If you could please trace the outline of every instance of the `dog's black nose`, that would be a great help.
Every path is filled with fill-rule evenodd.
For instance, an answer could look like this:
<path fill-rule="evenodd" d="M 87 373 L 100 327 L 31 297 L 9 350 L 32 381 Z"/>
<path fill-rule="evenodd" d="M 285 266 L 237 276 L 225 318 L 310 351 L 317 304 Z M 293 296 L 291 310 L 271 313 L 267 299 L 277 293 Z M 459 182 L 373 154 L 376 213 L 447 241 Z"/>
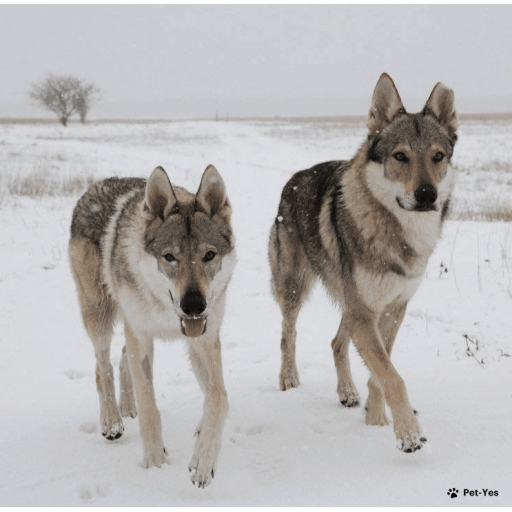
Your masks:
<path fill-rule="evenodd" d="M 414 196 L 419 206 L 426 207 L 433 205 L 437 199 L 438 196 L 437 191 L 433 185 L 429 184 L 421 185 L 415 190 Z"/>
<path fill-rule="evenodd" d="M 200 315 L 205 311 L 207 304 L 205 299 L 201 293 L 197 290 L 193 290 L 187 292 L 181 300 L 180 306 L 184 314 L 188 316 L 196 316 Z"/>

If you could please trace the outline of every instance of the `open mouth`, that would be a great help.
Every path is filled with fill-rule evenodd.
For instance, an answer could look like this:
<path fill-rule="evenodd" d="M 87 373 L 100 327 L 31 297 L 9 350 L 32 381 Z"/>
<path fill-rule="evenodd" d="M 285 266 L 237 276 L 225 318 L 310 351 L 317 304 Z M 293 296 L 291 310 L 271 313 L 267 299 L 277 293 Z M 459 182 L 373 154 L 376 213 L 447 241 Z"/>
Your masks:
<path fill-rule="evenodd" d="M 197 317 L 191 316 L 189 317 L 181 317 L 180 322 L 181 330 L 184 335 L 188 337 L 195 338 L 202 336 L 206 332 L 207 324 L 207 317 Z"/>

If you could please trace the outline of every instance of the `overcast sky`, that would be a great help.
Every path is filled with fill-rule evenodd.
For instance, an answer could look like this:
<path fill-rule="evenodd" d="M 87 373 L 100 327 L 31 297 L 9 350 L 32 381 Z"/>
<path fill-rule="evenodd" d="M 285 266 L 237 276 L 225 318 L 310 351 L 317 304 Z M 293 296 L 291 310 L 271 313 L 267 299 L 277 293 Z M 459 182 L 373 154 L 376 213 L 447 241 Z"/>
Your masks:
<path fill-rule="evenodd" d="M 371 5 L 291 6 L 177 6 L 86 5 L 24 6 L 0 5 L 0 70 L 0 105 L 9 114 L 27 104 L 26 94 L 31 82 L 41 80 L 49 73 L 72 74 L 97 84 L 103 90 L 100 111 L 107 112 L 117 100 L 129 111 L 139 104 L 141 116 L 150 105 L 180 104 L 181 109 L 210 109 L 231 109 L 233 115 L 243 114 L 243 103 L 249 110 L 267 102 L 275 114 L 310 113 L 277 111 L 300 109 L 301 100 L 305 109 L 319 110 L 318 114 L 366 114 L 373 89 L 381 73 L 386 70 L 394 80 L 406 107 L 410 111 L 419 111 L 435 84 L 440 80 L 453 89 L 460 111 L 512 111 L 512 6 L 438 6 Z"/>

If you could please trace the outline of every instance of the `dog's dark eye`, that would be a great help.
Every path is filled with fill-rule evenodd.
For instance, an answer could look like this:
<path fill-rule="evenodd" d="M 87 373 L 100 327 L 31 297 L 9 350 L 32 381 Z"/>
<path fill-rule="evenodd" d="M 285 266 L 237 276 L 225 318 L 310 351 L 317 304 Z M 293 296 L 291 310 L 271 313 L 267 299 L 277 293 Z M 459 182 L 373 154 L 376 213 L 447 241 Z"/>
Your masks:
<path fill-rule="evenodd" d="M 176 259 L 173 255 L 172 253 L 166 253 L 164 256 L 164 257 L 168 262 L 172 262 L 177 260 Z"/>
<path fill-rule="evenodd" d="M 216 253 L 210 250 L 205 255 L 203 259 L 206 262 L 208 262 L 214 259 L 216 255 Z"/>
<path fill-rule="evenodd" d="M 444 154 L 440 152 L 437 152 L 434 157 L 433 160 L 436 164 L 437 163 L 443 160 L 444 156 Z"/>
<path fill-rule="evenodd" d="M 396 160 L 401 162 L 405 162 L 408 160 L 406 156 L 403 152 L 398 152 L 393 155 Z"/>

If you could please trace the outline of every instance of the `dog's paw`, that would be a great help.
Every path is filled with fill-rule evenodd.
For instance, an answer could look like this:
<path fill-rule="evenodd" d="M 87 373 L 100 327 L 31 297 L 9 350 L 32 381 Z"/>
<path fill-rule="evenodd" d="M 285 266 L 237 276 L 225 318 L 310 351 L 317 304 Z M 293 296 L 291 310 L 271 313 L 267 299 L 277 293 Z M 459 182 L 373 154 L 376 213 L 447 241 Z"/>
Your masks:
<path fill-rule="evenodd" d="M 394 417 L 395 428 L 394 426 L 397 441 L 396 445 L 399 450 L 409 454 L 422 448 L 422 446 L 428 441 L 422 433 L 420 425 L 417 418 L 417 412 L 411 408 L 409 420 L 408 422 L 404 421 L 400 423 L 396 422 Z"/>
<path fill-rule="evenodd" d="M 294 370 L 286 371 L 282 370 L 280 374 L 280 390 L 283 391 L 290 390 L 288 389 L 299 387 L 300 383 L 297 370 L 295 368 Z"/>
<path fill-rule="evenodd" d="M 370 392 L 365 404 L 365 409 L 366 413 L 365 418 L 365 422 L 367 425 L 378 426 L 384 426 L 389 424 L 390 422 L 386 414 L 385 403 L 384 397 L 382 395 Z"/>
<path fill-rule="evenodd" d="M 366 415 L 365 416 L 365 422 L 367 425 L 378 426 L 384 426 L 389 424 L 390 422 L 385 412 L 384 408 L 372 408 L 365 406 Z"/>
<path fill-rule="evenodd" d="M 191 463 L 189 466 L 189 471 L 191 474 L 191 480 L 193 484 L 198 486 L 198 488 L 204 488 L 209 485 L 214 477 L 215 473 L 215 468 L 208 469 L 210 468 L 203 468 L 199 467 L 200 465 L 194 467 Z"/>
<path fill-rule="evenodd" d="M 220 443 L 214 439 L 201 433 L 201 429 L 196 430 L 196 443 L 193 455 L 188 467 L 192 483 L 200 488 L 204 488 L 210 484 L 215 475 L 218 455 L 220 448 Z"/>
<path fill-rule="evenodd" d="M 153 450 L 146 450 L 144 456 L 143 463 L 142 461 L 142 466 L 147 469 L 154 466 L 161 467 L 165 463 L 167 463 L 167 452 L 164 446 L 162 446 Z"/>
<path fill-rule="evenodd" d="M 428 441 L 422 434 L 415 434 L 409 435 L 405 435 L 401 437 L 397 437 L 397 448 L 405 453 L 412 453 L 416 451 L 421 449 L 423 445 Z"/>
<path fill-rule="evenodd" d="M 120 411 L 122 417 L 128 417 L 135 418 L 137 415 L 137 411 L 135 403 L 133 399 L 133 397 L 130 401 L 130 399 L 121 399 L 119 406 Z"/>
<path fill-rule="evenodd" d="M 341 405 L 348 408 L 360 406 L 360 398 L 358 393 L 356 389 L 350 388 L 345 388 L 342 390 L 338 389 L 338 395 Z"/>
<path fill-rule="evenodd" d="M 209 485 L 214 477 L 216 469 L 216 457 L 212 455 L 212 450 L 208 450 L 205 454 L 201 454 L 197 448 L 189 464 L 188 468 L 191 475 L 190 477 L 193 484 L 198 486 L 198 488 L 203 488 Z"/>
<path fill-rule="evenodd" d="M 117 439 L 121 437 L 124 431 L 124 426 L 122 421 L 108 425 L 104 425 L 102 429 L 102 435 L 108 440 L 113 440 Z"/>

